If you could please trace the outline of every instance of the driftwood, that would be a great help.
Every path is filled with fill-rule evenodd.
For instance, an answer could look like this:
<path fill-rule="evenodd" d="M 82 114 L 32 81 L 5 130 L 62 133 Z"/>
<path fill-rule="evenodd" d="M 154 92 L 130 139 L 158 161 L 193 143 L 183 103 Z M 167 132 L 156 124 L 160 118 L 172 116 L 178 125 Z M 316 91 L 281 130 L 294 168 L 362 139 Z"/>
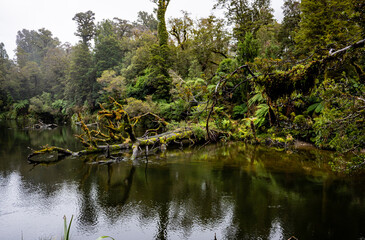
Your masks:
<path fill-rule="evenodd" d="M 32 128 L 35 129 L 39 130 L 48 129 L 53 129 L 58 127 L 58 125 L 53 123 L 52 124 L 48 124 L 44 123 L 40 120 L 39 119 L 38 123 L 33 125 Z"/>

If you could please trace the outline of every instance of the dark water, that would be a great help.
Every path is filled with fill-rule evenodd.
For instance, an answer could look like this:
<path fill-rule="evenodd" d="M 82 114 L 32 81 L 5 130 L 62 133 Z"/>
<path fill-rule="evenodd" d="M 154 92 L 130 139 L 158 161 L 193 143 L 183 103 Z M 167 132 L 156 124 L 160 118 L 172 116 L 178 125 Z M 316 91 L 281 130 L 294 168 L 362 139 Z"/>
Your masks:
<path fill-rule="evenodd" d="M 46 144 L 66 147 L 76 150 L 82 148 L 73 138 L 74 130 L 64 127 L 48 131 L 27 131 L 18 129 L 15 125 L 0 123 L 0 197 L 0 239 L 18 240 L 47 239 L 61 239 L 63 232 L 63 216 L 74 217 L 71 229 L 71 240 L 94 240 L 104 234 L 120 239 L 213 239 L 215 233 L 218 239 L 287 239 L 292 236 L 302 239 L 365 239 L 365 179 L 361 177 L 348 177 L 338 176 L 330 172 L 327 163 L 332 153 L 315 150 L 302 150 L 292 153 L 279 152 L 262 147 L 246 145 L 240 143 L 187 149 L 183 151 L 175 150 L 169 151 L 166 157 L 150 157 L 148 163 L 142 161 L 136 168 L 128 161 L 110 165 L 92 165 L 93 158 L 68 158 L 57 163 L 46 165 L 29 165 L 25 158 L 30 151 L 27 147 L 36 148 Z"/>

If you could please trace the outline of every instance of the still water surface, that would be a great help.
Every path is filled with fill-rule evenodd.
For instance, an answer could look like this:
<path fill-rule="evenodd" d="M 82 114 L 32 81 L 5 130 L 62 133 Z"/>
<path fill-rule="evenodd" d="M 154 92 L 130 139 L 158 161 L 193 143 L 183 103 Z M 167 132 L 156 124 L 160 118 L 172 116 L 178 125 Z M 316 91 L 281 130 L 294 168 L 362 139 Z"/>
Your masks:
<path fill-rule="evenodd" d="M 0 239 L 18 240 L 49 239 L 61 239 L 63 232 L 63 216 L 74 217 L 71 229 L 71 240 L 94 240 L 101 235 L 109 235 L 117 240 L 148 239 L 213 239 L 216 233 L 217 239 L 288 239 L 291 235 L 301 239 L 365 239 L 365 177 L 345 177 L 336 175 L 330 172 L 327 163 L 333 153 L 315 150 L 298 150 L 292 153 L 279 152 L 268 148 L 239 143 L 169 151 L 166 157 L 149 157 L 148 162 L 144 161 L 134 168 L 129 161 L 108 165 L 92 165 L 93 157 L 81 158 L 68 158 L 54 164 L 33 166 L 27 163 L 26 157 L 31 151 L 26 147 L 37 148 L 46 144 L 67 147 L 75 151 L 82 148 L 72 135 L 78 130 L 65 127 L 44 131 L 22 130 L 14 124 L 0 122 Z"/>

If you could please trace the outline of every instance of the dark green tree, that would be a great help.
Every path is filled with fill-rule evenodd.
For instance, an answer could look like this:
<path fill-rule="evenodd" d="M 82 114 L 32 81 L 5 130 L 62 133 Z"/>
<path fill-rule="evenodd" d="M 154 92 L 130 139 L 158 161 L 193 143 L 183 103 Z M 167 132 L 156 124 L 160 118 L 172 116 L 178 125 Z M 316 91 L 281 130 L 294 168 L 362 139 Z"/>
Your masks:
<path fill-rule="evenodd" d="M 222 8 L 226 10 L 225 14 L 229 22 L 234 25 L 233 30 L 234 37 L 238 40 L 242 41 L 244 37 L 247 32 L 251 32 L 255 36 L 257 32 L 261 26 L 269 24 L 273 22 L 273 10 L 270 6 L 270 0 L 256 0 L 252 1 L 244 0 L 218 0 L 214 7 L 215 8 Z"/>
<path fill-rule="evenodd" d="M 299 54 L 306 56 L 316 51 L 320 54 L 327 54 L 332 49 L 340 49 L 360 39 L 361 39 L 361 28 L 358 22 L 356 25 L 351 19 L 356 13 L 351 0 L 302 0 L 301 5 L 301 10 L 302 10 L 300 26 L 299 30 L 295 37 L 296 45 L 296 49 Z"/>
<path fill-rule="evenodd" d="M 16 42 L 17 46 L 16 52 L 17 62 L 20 67 L 24 67 L 28 61 L 32 61 L 40 64 L 42 60 L 46 54 L 48 50 L 57 47 L 60 43 L 58 39 L 52 37 L 52 33 L 48 30 L 42 28 L 37 31 L 24 29 L 22 31 L 18 31 L 16 38 Z"/>
<path fill-rule="evenodd" d="M 67 71 L 69 67 L 69 63 L 70 59 L 67 53 L 66 49 L 59 47 L 58 48 L 50 49 L 44 58 L 40 67 L 45 81 L 45 87 L 44 91 L 51 93 L 56 99 L 60 99 L 64 98 L 64 90 L 65 88 Z"/>
<path fill-rule="evenodd" d="M 95 17 L 95 13 L 89 10 L 90 11 L 77 13 L 73 18 L 72 20 L 76 21 L 77 23 L 77 30 L 75 34 L 75 35 L 80 37 L 82 40 L 83 44 L 88 45 L 89 45 L 90 40 L 94 37 L 95 33 L 95 22 L 94 24 Z"/>
<path fill-rule="evenodd" d="M 42 73 L 39 65 L 35 62 L 31 61 L 27 61 L 25 66 L 20 69 L 20 72 L 22 76 L 22 81 L 21 90 L 23 98 L 24 99 L 28 99 L 42 93 L 42 92 L 45 88 L 45 85 L 43 79 Z"/>
<path fill-rule="evenodd" d="M 94 72 L 94 67 L 91 53 L 90 52 L 88 46 L 83 43 L 79 43 L 81 44 L 76 45 L 72 50 L 70 66 L 66 83 L 66 96 L 69 101 L 79 106 L 81 106 L 87 102 L 89 105 L 94 106 L 95 102 L 97 98 L 97 94 L 98 88 Z"/>
<path fill-rule="evenodd" d="M 238 51 L 237 58 L 238 62 L 242 65 L 246 64 L 246 62 L 253 62 L 254 58 L 258 56 L 259 52 L 259 46 L 258 41 L 254 38 L 252 33 L 248 32 L 246 34 L 243 42 L 239 42 L 238 44 L 238 48 L 237 53 Z"/>
<path fill-rule="evenodd" d="M 171 64 L 169 60 L 170 56 L 170 50 L 168 45 L 168 41 L 169 37 L 166 25 L 165 16 L 167 8 L 171 0 L 152 0 L 157 6 L 157 16 L 158 24 L 157 29 L 159 44 L 152 47 L 152 72 L 150 76 L 149 75 L 150 80 L 149 87 L 152 87 L 154 92 L 154 97 L 157 99 L 170 99 L 171 79 L 169 75 L 168 70 Z"/>
<path fill-rule="evenodd" d="M 230 37 L 225 27 L 224 21 L 221 19 L 219 19 L 212 15 L 207 18 L 203 18 L 198 21 L 197 25 L 193 31 L 194 37 L 192 43 L 193 53 L 195 58 L 198 62 L 205 76 L 210 77 L 214 74 L 219 64 L 223 59 L 228 57 L 229 46 L 230 42 Z"/>
<path fill-rule="evenodd" d="M 4 44 L 1 41 L 0 43 L 0 112 L 3 111 L 7 103 L 7 92 L 5 87 L 6 81 L 6 76 L 8 71 L 9 65 L 8 55 L 5 48 Z"/>
<path fill-rule="evenodd" d="M 96 77 L 100 77 L 103 71 L 110 69 L 119 65 L 122 61 L 124 56 L 124 52 L 122 47 L 120 43 L 117 38 L 115 27 L 112 21 L 108 20 L 104 20 L 97 26 L 95 38 L 94 59 L 96 66 Z"/>
<path fill-rule="evenodd" d="M 282 51 L 284 56 L 288 56 L 291 55 L 294 49 L 295 45 L 295 35 L 296 33 L 299 29 L 299 24 L 301 19 L 300 14 L 301 14 L 300 5 L 300 1 L 296 0 L 286 0 L 284 3 L 283 8 L 282 6 L 284 16 L 280 29 L 278 36 L 278 39 L 280 43 L 281 52 Z"/>

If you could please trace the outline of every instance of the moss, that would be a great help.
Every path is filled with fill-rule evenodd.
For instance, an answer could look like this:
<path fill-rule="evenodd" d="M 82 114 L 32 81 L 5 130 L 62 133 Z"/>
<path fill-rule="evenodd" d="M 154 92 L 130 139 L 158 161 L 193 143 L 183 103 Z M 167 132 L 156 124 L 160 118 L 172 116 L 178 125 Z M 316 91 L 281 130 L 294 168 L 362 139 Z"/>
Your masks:
<path fill-rule="evenodd" d="M 265 87 L 265 91 L 271 100 L 275 101 L 282 97 L 288 96 L 296 91 L 306 94 L 313 88 L 315 84 L 315 80 L 319 74 L 322 67 L 320 61 L 314 61 L 306 65 L 297 65 L 288 71 L 278 71 L 271 74 L 265 75 L 259 78 L 258 78 L 257 82 L 261 85 Z"/>

